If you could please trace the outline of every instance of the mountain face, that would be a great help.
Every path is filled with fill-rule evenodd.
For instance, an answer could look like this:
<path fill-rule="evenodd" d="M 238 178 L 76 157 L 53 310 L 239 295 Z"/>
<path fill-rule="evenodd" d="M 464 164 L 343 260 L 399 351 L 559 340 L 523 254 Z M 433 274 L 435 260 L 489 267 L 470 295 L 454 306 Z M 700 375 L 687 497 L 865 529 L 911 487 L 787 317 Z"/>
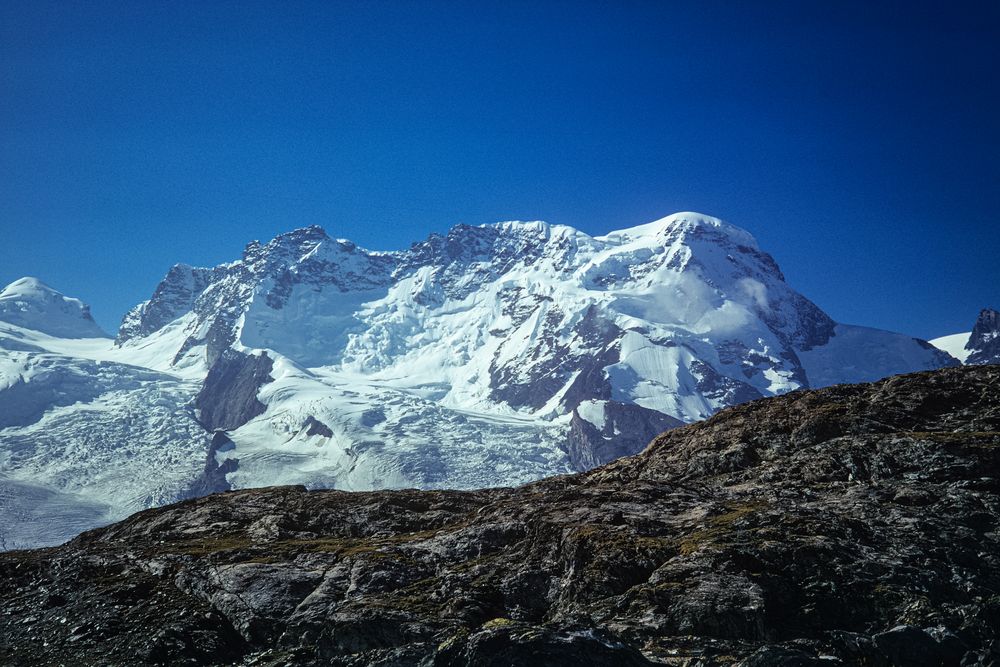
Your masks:
<path fill-rule="evenodd" d="M 19 418 L 0 431 L 0 498 L 47 515 L 87 506 L 108 522 L 144 506 L 211 490 L 285 484 L 352 490 L 391 488 L 475 488 L 524 483 L 544 476 L 582 470 L 637 451 L 663 429 L 705 418 L 725 407 L 802 388 L 871 380 L 893 374 L 957 364 L 949 355 L 909 336 L 837 323 L 788 285 L 776 263 L 747 232 L 714 218 L 685 212 L 655 222 L 594 237 L 569 227 L 535 222 L 456 227 L 398 252 L 370 252 L 313 226 L 247 245 L 241 259 L 209 269 L 178 265 L 169 270 L 150 298 L 127 313 L 113 345 L 104 339 L 70 340 L 44 335 L 18 319 L 0 323 L 0 346 L 12 361 L 4 376 L 14 391 L 0 390 L 0 407 L 17 401 Z M 57 398 L 60 373 L 78 380 Z M 121 477 L 127 477 L 128 502 L 121 508 Z M 15 536 L 18 543 L 38 544 L 35 534 Z M 87 522 L 73 517 L 61 535 Z M 6 519 L 8 533 L 26 525 Z M 26 369 L 53 368 L 47 376 Z"/>
<path fill-rule="evenodd" d="M 935 339 L 931 343 L 940 349 L 947 352 L 965 364 L 1000 364 L 1000 312 L 987 308 L 981 311 L 972 332 L 956 334 Z"/>
<path fill-rule="evenodd" d="M 234 491 L 144 512 L 118 524 L 86 533 L 58 549 L 0 554 L 0 661 L 12 664 L 178 664 L 487 666 L 492 665 L 922 665 L 995 665 L 1000 634 L 1000 476 L 1000 366 L 971 366 L 889 378 L 874 384 L 833 387 L 760 400 L 723 411 L 708 420 L 665 432 L 640 454 L 582 474 L 557 477 L 518 487 L 469 491 L 388 491 L 356 493 L 289 487 Z"/>
<path fill-rule="evenodd" d="M 807 386 L 847 379 L 868 379 L 914 366 L 933 367 L 947 363 L 947 358 L 905 336 L 879 341 L 880 363 L 857 355 L 873 333 L 839 325 L 787 285 L 778 267 L 747 232 L 710 217 L 680 213 L 653 223 L 594 238 L 568 227 L 534 223 L 506 223 L 482 227 L 459 226 L 397 253 L 368 252 L 312 226 L 283 235 L 266 244 L 250 243 L 241 260 L 207 270 L 175 265 L 150 299 L 126 315 L 116 342 L 125 348 L 170 339 L 171 366 L 210 366 L 229 347 L 272 350 L 300 367 L 314 368 L 427 394 L 444 406 L 473 410 L 507 410 L 544 418 L 573 411 L 583 400 L 595 399 L 639 405 L 687 421 L 704 418 L 726 405 Z M 853 370 L 830 360 L 842 346 L 853 359 Z"/>

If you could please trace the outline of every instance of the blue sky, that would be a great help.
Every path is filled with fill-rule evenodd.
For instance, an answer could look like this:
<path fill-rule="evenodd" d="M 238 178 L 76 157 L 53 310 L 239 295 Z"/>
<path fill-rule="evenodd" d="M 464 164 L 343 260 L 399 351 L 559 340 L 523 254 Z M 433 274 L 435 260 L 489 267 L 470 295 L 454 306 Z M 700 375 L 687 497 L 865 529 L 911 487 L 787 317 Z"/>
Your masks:
<path fill-rule="evenodd" d="M 475 224 L 511 219 L 543 219 L 597 234 L 689 209 L 715 215 L 748 229 L 778 261 L 791 284 L 839 320 L 930 337 L 969 329 L 981 306 L 1000 307 L 1000 4 L 885 2 L 361 2 L 7 2 L 0 3 L 0 284 L 28 273 L 91 303 L 98 320 L 111 330 L 128 307 L 148 297 L 166 270 L 176 262 L 209 265 L 237 258 L 246 242 L 312 223 L 373 249 L 396 249 L 460 222 Z"/>

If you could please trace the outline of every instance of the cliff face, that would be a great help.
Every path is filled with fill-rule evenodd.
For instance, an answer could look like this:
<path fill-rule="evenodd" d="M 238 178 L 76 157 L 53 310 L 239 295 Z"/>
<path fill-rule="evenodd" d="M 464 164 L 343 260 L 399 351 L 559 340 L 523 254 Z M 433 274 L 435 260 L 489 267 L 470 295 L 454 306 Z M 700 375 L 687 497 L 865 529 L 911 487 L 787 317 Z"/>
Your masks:
<path fill-rule="evenodd" d="M 997 662 L 1000 634 L 1000 366 L 972 366 L 897 377 L 871 384 L 798 392 L 727 409 L 709 420 L 667 432 L 639 454 L 584 474 L 558 477 L 513 489 L 350 493 L 285 487 L 229 492 L 143 512 L 54 549 L 0 554 L 0 662 L 11 664 L 505 665 L 724 665 L 985 665 Z"/>

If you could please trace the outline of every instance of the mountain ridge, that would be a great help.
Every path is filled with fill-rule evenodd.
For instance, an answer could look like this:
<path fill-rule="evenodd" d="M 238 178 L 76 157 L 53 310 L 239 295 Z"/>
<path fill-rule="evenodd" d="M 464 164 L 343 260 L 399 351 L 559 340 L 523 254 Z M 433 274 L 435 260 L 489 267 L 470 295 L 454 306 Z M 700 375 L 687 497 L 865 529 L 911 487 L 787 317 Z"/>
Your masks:
<path fill-rule="evenodd" d="M 487 283 L 504 283 L 485 295 L 505 302 L 506 314 L 517 318 L 541 309 L 538 302 L 567 294 L 556 287 L 560 281 L 574 281 L 585 301 L 571 317 L 582 318 L 590 304 L 603 307 L 598 292 L 612 292 L 618 287 L 634 288 L 627 297 L 642 307 L 681 313 L 673 324 L 699 331 L 697 318 L 713 308 L 688 313 L 687 304 L 723 299 L 733 312 L 720 308 L 700 328 L 734 324 L 725 318 L 760 319 L 766 332 L 786 348 L 769 361 L 780 387 L 809 386 L 792 349 L 806 351 L 825 344 L 835 332 L 835 323 L 811 302 L 787 287 L 775 260 L 759 250 L 751 234 L 714 218 L 679 213 L 654 222 L 593 237 L 567 226 L 513 222 L 475 227 L 456 225 L 444 236 L 436 234 L 404 251 L 370 252 L 344 240 L 333 241 L 318 225 L 282 234 L 267 244 L 249 243 L 242 260 L 209 269 L 175 266 L 157 289 L 153 299 L 126 316 L 116 341 L 121 347 L 153 334 L 185 313 L 196 315 L 172 363 L 203 347 L 206 367 L 222 349 L 238 342 L 246 347 L 272 349 L 305 366 L 332 365 L 356 372 L 377 373 L 396 363 L 392 346 L 413 346 L 404 327 L 426 327 L 433 311 L 448 302 L 464 309 L 463 301 Z M 377 312 L 365 319 L 305 292 L 330 288 L 338 299 L 385 296 L 429 315 L 402 322 L 377 322 Z M 669 303 L 657 304 L 648 292 L 658 264 L 692 280 L 672 280 L 665 285 L 680 294 Z M 503 391 L 490 391 L 489 401 L 540 409 L 564 383 L 545 396 L 503 395 Z M 282 312 L 295 289 L 301 293 L 292 316 L 297 327 L 306 326 L 309 331 L 296 337 Z M 693 416 L 677 406 L 670 415 L 686 420 L 711 413 L 706 406 Z M 375 328 L 393 341 L 363 340 L 365 330 Z M 498 369 L 486 368 L 492 385 L 518 379 L 497 377 Z M 774 385 L 758 378 L 752 385 L 758 392 Z M 744 382 L 740 371 L 723 373 L 735 382 Z M 548 367 L 538 372 L 547 377 L 560 370 Z M 737 355 L 760 356 L 750 350 L 737 350 Z M 624 317 L 629 318 L 628 303 L 621 303 Z M 408 317 L 396 307 L 395 319 Z M 171 292 L 179 298 L 156 298 Z"/>

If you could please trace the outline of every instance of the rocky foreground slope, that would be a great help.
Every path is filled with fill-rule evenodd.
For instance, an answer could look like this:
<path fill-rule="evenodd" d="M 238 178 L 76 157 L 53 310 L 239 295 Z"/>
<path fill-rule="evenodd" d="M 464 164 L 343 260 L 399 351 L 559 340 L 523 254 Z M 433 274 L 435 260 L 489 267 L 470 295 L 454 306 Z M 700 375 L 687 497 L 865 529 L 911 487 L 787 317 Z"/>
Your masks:
<path fill-rule="evenodd" d="M 1000 660 L 1000 366 L 979 366 L 900 376 L 871 384 L 798 392 L 741 405 L 659 437 L 642 453 L 584 474 L 552 478 L 518 488 L 466 492 L 428 491 L 338 492 L 289 487 L 234 491 L 147 511 L 53 549 L 0 554 L 0 664 L 509 665 L 725 665 L 990 665 Z"/>

